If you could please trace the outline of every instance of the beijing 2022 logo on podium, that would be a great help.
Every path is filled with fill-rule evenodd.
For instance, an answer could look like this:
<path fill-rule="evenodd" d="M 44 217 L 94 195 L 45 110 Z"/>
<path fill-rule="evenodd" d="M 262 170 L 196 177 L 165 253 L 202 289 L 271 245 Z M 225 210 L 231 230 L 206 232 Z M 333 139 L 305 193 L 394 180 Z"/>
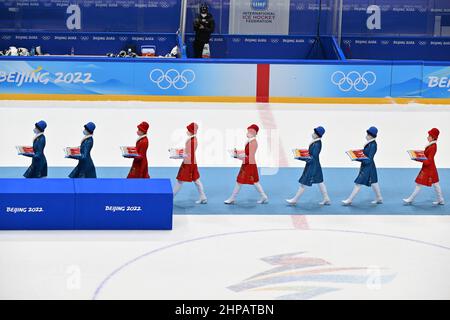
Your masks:
<path fill-rule="evenodd" d="M 269 5 L 269 0 L 250 0 L 250 2 L 252 10 L 260 11 L 267 10 Z"/>

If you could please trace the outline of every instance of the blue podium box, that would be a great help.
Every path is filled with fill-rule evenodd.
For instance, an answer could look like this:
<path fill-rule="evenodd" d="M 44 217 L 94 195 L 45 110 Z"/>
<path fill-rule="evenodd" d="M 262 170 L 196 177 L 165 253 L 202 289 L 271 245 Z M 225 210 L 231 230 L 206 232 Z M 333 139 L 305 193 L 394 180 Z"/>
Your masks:
<path fill-rule="evenodd" d="M 75 201 L 73 180 L 67 179 L 0 179 L 0 230 L 66 230 L 74 228 L 74 215 Z"/>
<path fill-rule="evenodd" d="M 74 179 L 75 195 L 75 229 L 86 230 L 172 230 L 173 200 L 173 194 L 170 179 Z"/>

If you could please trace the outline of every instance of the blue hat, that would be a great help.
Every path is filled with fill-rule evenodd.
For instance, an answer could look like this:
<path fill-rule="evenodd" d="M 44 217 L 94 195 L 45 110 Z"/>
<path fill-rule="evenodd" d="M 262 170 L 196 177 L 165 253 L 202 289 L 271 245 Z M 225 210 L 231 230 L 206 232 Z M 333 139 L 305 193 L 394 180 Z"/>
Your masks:
<path fill-rule="evenodd" d="M 96 125 L 94 123 L 90 122 L 88 123 L 84 126 L 85 129 L 92 134 L 96 128 Z"/>
<path fill-rule="evenodd" d="M 319 137 L 322 137 L 324 135 L 325 131 L 325 129 L 321 126 L 319 126 L 315 128 L 314 131 Z"/>
<path fill-rule="evenodd" d="M 35 127 L 39 129 L 42 132 L 44 132 L 47 126 L 47 123 L 44 121 L 42 120 L 38 122 L 35 125 Z"/>
<path fill-rule="evenodd" d="M 373 137 L 376 138 L 378 133 L 378 129 L 375 127 L 373 126 L 369 128 L 366 132 Z"/>

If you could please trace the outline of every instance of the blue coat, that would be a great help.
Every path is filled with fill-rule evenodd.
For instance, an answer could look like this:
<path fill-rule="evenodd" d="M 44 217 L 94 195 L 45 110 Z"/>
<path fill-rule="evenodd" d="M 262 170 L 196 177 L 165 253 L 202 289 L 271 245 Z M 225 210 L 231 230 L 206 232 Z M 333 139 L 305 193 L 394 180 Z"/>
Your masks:
<path fill-rule="evenodd" d="M 304 169 L 303 173 L 299 181 L 302 185 L 312 186 L 312 184 L 323 183 L 323 175 L 319 157 L 321 151 L 322 145 L 321 139 L 309 145 L 309 152 L 311 159 L 306 160 L 306 165 Z"/>
<path fill-rule="evenodd" d="M 378 183 L 377 171 L 376 166 L 374 160 L 375 155 L 377 151 L 377 145 L 376 141 L 369 142 L 364 148 L 364 153 L 368 159 L 366 160 L 357 160 L 361 162 L 360 171 L 354 183 L 363 185 L 370 186 L 374 183 Z"/>
<path fill-rule="evenodd" d="M 74 157 L 70 157 L 79 160 L 78 164 L 75 168 L 69 175 L 70 178 L 96 178 L 96 170 L 92 159 L 90 154 L 93 147 L 93 139 L 94 138 L 90 137 L 82 141 L 80 148 L 80 156 Z"/>
<path fill-rule="evenodd" d="M 32 162 L 30 166 L 24 174 L 23 176 L 26 178 L 42 178 L 47 176 L 48 171 L 46 158 L 44 154 L 44 150 L 46 145 L 46 139 L 44 135 L 41 135 L 34 139 L 33 144 L 34 154 L 32 157 Z"/>

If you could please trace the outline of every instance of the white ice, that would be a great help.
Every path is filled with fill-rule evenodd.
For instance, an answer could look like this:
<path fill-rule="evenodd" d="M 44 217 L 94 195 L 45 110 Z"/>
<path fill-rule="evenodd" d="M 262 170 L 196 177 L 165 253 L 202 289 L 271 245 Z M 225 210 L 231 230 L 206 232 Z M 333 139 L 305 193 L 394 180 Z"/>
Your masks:
<path fill-rule="evenodd" d="M 273 299 L 314 288 L 331 288 L 336 291 L 316 295 L 315 299 L 450 299 L 450 217 L 446 216 L 244 216 L 175 216 L 173 231 L 125 232 L 0 232 L 0 299 L 131 299 Z M 226 153 L 227 148 L 244 145 L 245 129 L 252 122 L 261 126 L 259 158 L 260 165 L 277 166 L 276 158 L 287 159 L 284 165 L 298 166 L 297 162 L 291 159 L 290 149 L 309 145 L 312 128 L 320 124 L 327 128 L 321 162 L 327 167 L 353 167 L 343 151 L 363 146 L 366 128 L 374 124 L 380 129 L 378 167 L 418 167 L 407 157 L 406 150 L 424 147 L 428 130 L 432 127 L 440 127 L 442 134 L 439 143 L 438 167 L 450 168 L 450 107 L 421 105 L 335 105 L 180 103 L 25 101 L 0 101 L 0 166 L 26 166 L 30 161 L 16 156 L 14 146 L 31 143 L 33 123 L 44 118 L 49 124 L 47 135 L 47 156 L 50 166 L 71 166 L 71 162 L 63 158 L 62 147 L 79 144 L 83 124 L 88 121 L 96 122 L 94 157 L 98 166 L 129 166 L 129 161 L 121 158 L 118 146 L 134 144 L 136 124 L 143 120 L 150 122 L 150 144 L 149 157 L 151 166 L 179 166 L 178 162 L 168 160 L 167 148 L 183 145 L 185 126 L 193 120 L 200 124 L 199 162 L 201 166 L 238 166 Z M 328 264 L 293 270 L 294 274 L 338 275 L 336 279 L 322 278 L 306 278 L 283 282 L 274 277 L 263 276 L 268 282 L 253 289 L 234 291 L 229 286 L 242 284 L 251 277 L 276 267 L 260 259 L 294 253 L 299 257 L 308 257 Z M 346 281 L 344 276 L 367 279 L 358 283 Z"/>

